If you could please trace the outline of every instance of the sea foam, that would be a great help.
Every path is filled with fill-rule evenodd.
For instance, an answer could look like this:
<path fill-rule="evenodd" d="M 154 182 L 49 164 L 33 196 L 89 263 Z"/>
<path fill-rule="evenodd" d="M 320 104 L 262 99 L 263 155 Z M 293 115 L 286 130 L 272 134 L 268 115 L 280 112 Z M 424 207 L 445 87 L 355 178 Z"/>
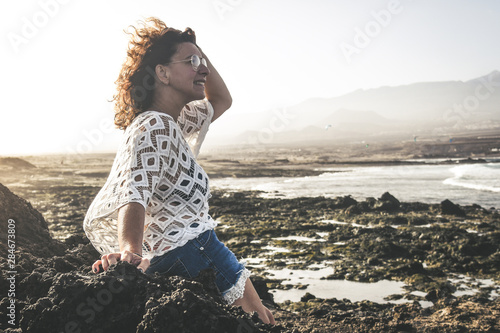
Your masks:
<path fill-rule="evenodd" d="M 488 163 L 490 164 L 476 164 L 455 166 L 449 170 L 453 173 L 453 177 L 448 178 L 443 181 L 443 184 L 448 185 L 461 187 L 483 191 L 500 192 L 500 165 L 498 164 Z"/>

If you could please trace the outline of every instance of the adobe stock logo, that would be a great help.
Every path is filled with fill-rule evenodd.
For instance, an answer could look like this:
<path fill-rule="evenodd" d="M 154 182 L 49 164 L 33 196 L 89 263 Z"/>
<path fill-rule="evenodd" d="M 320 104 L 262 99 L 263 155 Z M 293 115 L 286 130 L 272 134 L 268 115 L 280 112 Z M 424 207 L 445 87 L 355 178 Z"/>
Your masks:
<path fill-rule="evenodd" d="M 12 32 L 7 33 L 7 37 L 15 52 L 18 53 L 21 45 L 26 45 L 31 40 L 37 36 L 41 30 L 47 26 L 52 18 L 56 17 L 60 9 L 60 5 L 68 4 L 69 0 L 41 0 L 37 2 L 40 8 L 29 17 L 23 16 L 21 19 L 22 23 L 20 33 Z"/>
<path fill-rule="evenodd" d="M 224 20 L 225 18 L 226 13 L 234 11 L 235 8 L 240 5 L 243 1 L 244 0 L 228 0 L 220 1 L 222 0 L 217 0 L 212 2 L 214 8 L 218 15 L 221 20 Z"/>
<path fill-rule="evenodd" d="M 371 11 L 370 15 L 373 19 L 365 23 L 363 29 L 358 26 L 354 27 L 354 35 L 352 43 L 344 42 L 340 43 L 339 46 L 348 64 L 352 64 L 352 58 L 354 55 L 358 55 L 371 44 L 371 42 L 381 34 L 383 30 L 387 28 L 391 23 L 394 17 L 402 12 L 404 9 L 399 0 L 390 0 L 387 5 L 387 9 L 382 9 L 378 11 Z"/>
<path fill-rule="evenodd" d="M 298 116 L 284 107 L 282 108 L 273 110 L 273 114 L 270 118 L 268 123 L 266 127 L 261 127 L 256 133 L 247 138 L 246 143 L 247 144 L 255 147 L 260 145 L 273 143 L 275 140 L 275 135 L 285 131 L 289 126 L 293 119 Z"/>
<path fill-rule="evenodd" d="M 99 122 L 98 128 L 94 128 L 89 130 L 83 130 L 82 133 L 85 138 L 80 140 L 76 146 L 76 150 L 66 144 L 66 149 L 67 153 L 81 155 L 90 153 L 94 152 L 94 148 L 98 147 L 105 142 L 105 137 L 115 131 L 114 123 L 112 119 L 104 118 Z"/>
<path fill-rule="evenodd" d="M 463 99 L 461 103 L 456 103 L 445 111 L 443 118 L 447 123 L 452 123 L 455 125 L 460 125 L 466 123 L 467 120 L 472 117 L 479 107 L 480 107 L 481 103 L 489 99 L 496 91 L 500 86 L 500 72 L 495 71 L 487 76 L 479 79 L 479 83 L 475 86 L 474 91 Z"/>

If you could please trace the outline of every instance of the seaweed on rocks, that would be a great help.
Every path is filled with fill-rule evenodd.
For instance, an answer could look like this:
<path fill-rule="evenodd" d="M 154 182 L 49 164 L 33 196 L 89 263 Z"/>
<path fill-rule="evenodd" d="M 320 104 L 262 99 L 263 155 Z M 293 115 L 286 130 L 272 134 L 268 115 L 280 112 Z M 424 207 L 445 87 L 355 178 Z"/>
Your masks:
<path fill-rule="evenodd" d="M 278 269 L 282 267 L 309 269 L 310 265 L 334 268 L 329 278 L 371 282 L 385 279 L 405 281 L 405 295 L 390 295 L 392 300 L 405 298 L 409 302 L 402 304 L 379 304 L 368 301 L 352 302 L 347 299 L 324 299 L 319 295 L 306 294 L 300 301 L 275 304 L 269 289 L 288 286 L 279 281 L 258 274 L 264 268 L 249 267 L 253 273 L 252 280 L 261 298 L 274 313 L 278 326 L 264 325 L 256 316 L 244 313 L 241 309 L 224 304 L 213 280 L 213 272 L 206 271 L 195 279 L 142 274 L 134 266 L 121 262 L 97 276 L 90 271 L 91 264 L 100 256 L 82 233 L 73 234 L 62 242 L 52 239 L 43 216 L 26 201 L 0 186 L 0 223 L 3 236 L 7 219 L 16 220 L 16 280 L 17 327 L 0 326 L 7 333 L 36 332 L 176 332 L 391 332 L 500 332 L 500 298 L 491 296 L 496 287 L 482 286 L 476 295 L 455 296 L 460 285 L 447 279 L 450 274 L 498 280 L 500 272 L 500 216 L 496 210 L 486 210 L 476 206 L 461 206 L 468 219 L 453 215 L 442 215 L 440 204 L 404 203 L 387 194 L 359 202 L 349 196 L 331 198 L 264 199 L 254 192 L 227 193 L 215 191 L 210 203 L 213 215 L 219 222 L 218 235 L 239 257 L 264 259 L 266 267 Z M 7 289 L 5 260 L 0 265 L 3 273 L 0 283 L 1 290 Z M 0 316 L 3 320 L 9 299 L 5 296 L 0 302 Z M 267 247 L 286 248 L 281 252 L 269 253 Z M 421 301 L 431 301 L 434 306 L 422 307 Z M 7 254 L 4 240 L 0 250 Z M 76 216 L 72 224 L 82 224 Z M 78 198 L 83 202 L 89 198 Z"/>
<path fill-rule="evenodd" d="M 434 307 L 424 308 L 417 302 L 398 304 L 379 304 L 367 301 L 353 302 L 346 299 L 341 300 L 333 299 L 321 299 L 310 295 L 299 302 L 283 304 L 283 309 L 277 312 L 277 319 L 285 323 L 289 332 L 390 332 L 422 332 L 426 333 L 449 332 L 498 332 L 500 328 L 500 299 L 493 301 L 481 300 L 470 297 L 464 297 L 456 299 L 443 298 L 438 301 Z M 293 312 L 302 313 L 299 317 L 294 316 Z M 295 325 L 290 324 L 293 321 Z"/>

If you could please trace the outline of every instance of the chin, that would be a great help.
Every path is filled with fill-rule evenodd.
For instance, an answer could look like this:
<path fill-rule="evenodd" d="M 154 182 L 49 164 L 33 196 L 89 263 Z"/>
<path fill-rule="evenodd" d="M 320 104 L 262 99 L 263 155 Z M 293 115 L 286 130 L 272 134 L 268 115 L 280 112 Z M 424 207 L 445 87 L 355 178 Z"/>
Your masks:
<path fill-rule="evenodd" d="M 185 104 L 187 104 L 194 101 L 201 100 L 205 99 L 205 94 L 195 94 L 191 96 L 192 97 L 188 99 L 190 100 Z"/>
<path fill-rule="evenodd" d="M 205 99 L 206 96 L 204 92 L 200 94 L 197 94 L 197 98 L 196 96 L 195 100 L 200 100 Z"/>

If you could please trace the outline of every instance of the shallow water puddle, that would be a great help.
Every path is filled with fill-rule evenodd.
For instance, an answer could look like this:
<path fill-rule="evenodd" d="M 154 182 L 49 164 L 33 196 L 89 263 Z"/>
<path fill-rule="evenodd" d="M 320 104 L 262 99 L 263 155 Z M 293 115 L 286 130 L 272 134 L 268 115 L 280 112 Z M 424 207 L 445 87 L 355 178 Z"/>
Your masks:
<path fill-rule="evenodd" d="M 370 229 L 374 227 L 370 225 L 363 225 L 355 223 L 351 223 L 334 220 L 328 220 L 322 219 L 324 220 L 319 220 L 320 223 L 332 224 L 343 225 L 349 225 L 354 227 L 365 228 L 366 228 Z"/>
<path fill-rule="evenodd" d="M 309 265 L 306 269 L 266 269 L 266 259 L 260 258 L 247 258 L 247 264 L 251 267 L 263 269 L 262 273 L 271 279 L 282 280 L 283 289 L 274 289 L 270 290 L 276 302 L 281 303 L 287 301 L 298 302 L 307 293 L 323 299 L 333 298 L 340 299 L 346 298 L 353 302 L 366 300 L 378 303 L 393 303 L 398 304 L 412 302 L 414 298 L 408 296 L 418 296 L 418 301 L 423 308 L 430 307 L 433 303 L 425 300 L 426 292 L 420 291 L 413 291 L 408 294 L 405 288 L 405 282 L 384 280 L 372 283 L 350 281 L 346 280 L 329 280 L 323 279 L 333 273 L 332 262 Z M 492 279 L 480 279 L 454 274 L 449 277 L 449 281 L 455 285 L 457 289 L 453 296 L 473 295 L 479 292 L 487 293 L 490 299 L 498 298 L 500 291 L 500 287 Z M 307 243 L 324 242 L 329 233 L 316 233 L 320 238 L 297 236 L 277 237 L 271 239 L 277 241 L 294 241 Z M 272 255 L 278 253 L 287 253 L 292 251 L 288 248 L 268 245 L 261 248 L 268 251 L 264 255 Z M 354 227 L 366 228 L 371 226 L 352 224 L 335 220 L 320 220 L 324 223 L 344 225 L 348 224 Z M 281 261 L 287 265 L 301 264 L 300 260 L 290 258 Z M 401 295 L 400 299 L 389 299 L 390 295 Z M 335 242 L 334 245 L 345 245 L 345 242 Z M 260 244 L 262 240 L 255 240 L 251 243 Z M 431 225 L 419 226 L 425 228 Z M 424 262 L 423 267 L 428 266 Z"/>
<path fill-rule="evenodd" d="M 273 240 L 284 241 L 291 240 L 301 242 L 311 243 L 312 242 L 324 242 L 327 240 L 323 239 L 318 239 L 309 237 L 299 236 L 288 236 L 286 237 L 277 237 L 273 238 Z"/>
<path fill-rule="evenodd" d="M 489 294 L 491 300 L 500 296 L 500 286 L 496 284 L 494 280 L 490 279 L 478 279 L 471 277 L 459 274 L 458 274 L 448 279 L 449 281 L 457 286 L 457 291 L 452 294 L 456 297 L 467 295 L 474 295 L 482 290 L 479 289 L 490 289 Z"/>
<path fill-rule="evenodd" d="M 333 298 L 340 299 L 347 298 L 353 302 L 358 301 L 367 300 L 378 303 L 389 303 L 383 298 L 393 294 L 402 294 L 405 292 L 403 288 L 405 284 L 402 282 L 385 280 L 373 283 L 366 283 L 343 280 L 322 280 L 320 279 L 332 273 L 332 268 L 322 268 L 318 270 L 294 270 L 286 269 L 268 271 L 268 277 L 276 279 L 285 279 L 282 284 L 303 285 L 307 285 L 306 289 L 271 290 L 274 296 L 275 302 L 281 303 L 287 300 L 298 302 L 307 292 L 321 298 Z M 397 301 L 389 301 L 392 303 L 400 303 L 408 301 L 406 300 L 401 300 Z"/>
<path fill-rule="evenodd" d="M 327 299 L 330 298 L 342 299 L 346 298 L 353 302 L 366 300 L 378 303 L 392 303 L 399 304 L 413 301 L 404 298 L 389 301 L 385 299 L 387 296 L 395 294 L 403 295 L 406 293 L 404 287 L 406 283 L 399 281 L 394 281 L 384 280 L 372 283 L 368 283 L 342 280 L 322 280 L 321 278 L 327 276 L 332 273 L 332 268 L 317 264 L 309 267 L 312 270 L 293 270 L 289 269 L 273 270 L 267 270 L 268 278 L 283 280 L 282 285 L 301 285 L 305 288 L 291 288 L 287 290 L 276 289 L 270 290 L 274 297 L 275 302 L 280 303 L 287 301 L 298 302 L 307 292 L 319 298 Z M 489 298 L 494 299 L 500 296 L 500 287 L 496 285 L 492 279 L 477 279 L 461 275 L 457 275 L 449 279 L 451 283 L 458 284 L 459 289 L 453 295 L 457 297 L 465 295 L 474 295 L 484 288 L 489 288 Z M 427 293 L 420 291 L 411 291 L 411 295 L 424 298 Z M 432 302 L 423 300 L 419 300 L 420 305 L 424 308 L 432 306 Z"/>
<path fill-rule="evenodd" d="M 267 250 L 268 252 L 263 254 L 272 254 L 270 255 L 277 253 L 287 253 L 291 252 L 291 250 L 287 248 L 283 247 L 279 247 L 269 245 L 262 247 L 263 250 Z"/>

